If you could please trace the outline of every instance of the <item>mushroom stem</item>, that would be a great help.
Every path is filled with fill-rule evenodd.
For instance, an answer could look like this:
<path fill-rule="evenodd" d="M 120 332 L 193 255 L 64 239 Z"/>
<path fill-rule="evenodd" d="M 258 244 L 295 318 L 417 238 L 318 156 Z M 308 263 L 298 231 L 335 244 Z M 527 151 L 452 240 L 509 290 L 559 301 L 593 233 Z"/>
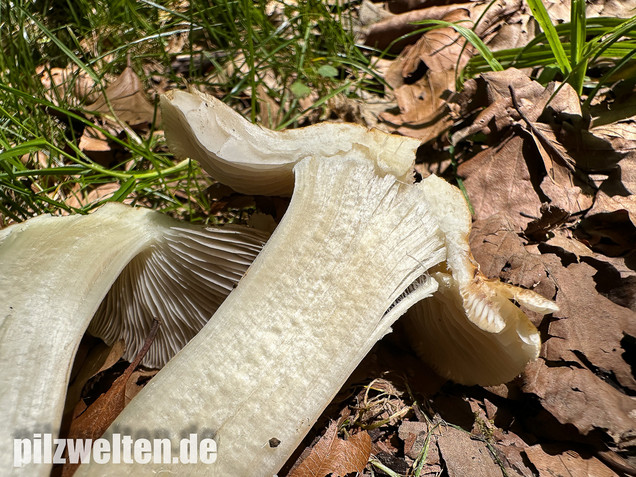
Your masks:
<path fill-rule="evenodd" d="M 243 279 L 197 336 L 165 366 L 119 416 L 104 437 L 120 432 L 137 437 L 170 438 L 175 446 L 179 438 L 192 432 L 216 439 L 218 460 L 212 464 L 81 465 L 77 475 L 151 475 L 162 470 L 184 475 L 229 476 L 270 476 L 280 469 L 353 370 L 372 347 L 410 305 L 435 291 L 435 282 L 426 278 L 426 270 L 446 258 L 441 236 L 422 191 L 412 185 L 400 183 L 392 174 L 380 174 L 370 160 L 308 157 L 295 166 L 296 183 L 289 210 Z M 413 283 L 419 284 L 393 305 Z"/>

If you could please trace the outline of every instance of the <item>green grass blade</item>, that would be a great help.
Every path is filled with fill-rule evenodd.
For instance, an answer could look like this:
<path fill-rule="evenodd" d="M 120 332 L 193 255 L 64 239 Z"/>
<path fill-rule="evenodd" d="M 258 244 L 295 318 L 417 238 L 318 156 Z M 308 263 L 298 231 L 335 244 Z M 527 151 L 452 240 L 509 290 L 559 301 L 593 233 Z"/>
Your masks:
<path fill-rule="evenodd" d="M 52 32 L 34 16 L 25 10 L 24 13 L 52 42 L 73 62 L 84 71 L 98 84 L 100 84 L 100 79 L 97 74 L 72 51 Z"/>
<path fill-rule="evenodd" d="M 588 42 L 586 46 L 587 53 L 585 55 L 591 63 L 599 57 L 608 49 L 616 43 L 630 31 L 636 27 L 636 16 L 634 16 L 611 29 L 604 34 Z"/>
<path fill-rule="evenodd" d="M 585 0 L 573 0 L 571 8 L 570 48 L 571 54 L 571 64 L 576 65 L 581 61 L 585 45 L 586 37 L 586 25 Z"/>
<path fill-rule="evenodd" d="M 571 8 L 570 50 L 571 58 L 571 63 L 573 67 L 569 81 L 572 86 L 580 97 L 582 93 L 588 63 L 587 59 L 583 56 L 586 38 L 586 23 L 585 0 L 573 0 Z"/>
<path fill-rule="evenodd" d="M 495 58 L 492 52 L 478 36 L 474 31 L 458 24 L 440 20 L 424 20 L 420 22 L 416 22 L 416 24 L 428 25 L 436 25 L 440 27 L 447 27 L 452 28 L 474 46 L 478 51 L 493 71 L 503 71 L 503 67 Z"/>
<path fill-rule="evenodd" d="M 612 68 L 608 71 L 598 80 L 597 84 L 593 90 L 589 93 L 587 98 L 584 104 L 584 107 L 589 107 L 593 99 L 596 95 L 602 86 L 606 83 L 608 79 L 614 75 L 630 62 L 636 53 L 636 47 L 628 53 Z"/>
<path fill-rule="evenodd" d="M 559 37 L 559 36 L 541 0 L 528 0 L 528 4 L 536 20 L 545 34 L 553 54 L 559 67 L 564 75 L 570 74 L 572 68 Z"/>

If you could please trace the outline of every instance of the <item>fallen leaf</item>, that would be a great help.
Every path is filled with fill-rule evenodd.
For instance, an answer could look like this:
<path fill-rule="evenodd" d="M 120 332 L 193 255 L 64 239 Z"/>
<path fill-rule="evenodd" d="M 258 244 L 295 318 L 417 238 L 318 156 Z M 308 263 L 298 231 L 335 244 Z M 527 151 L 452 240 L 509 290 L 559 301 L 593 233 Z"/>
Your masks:
<path fill-rule="evenodd" d="M 344 477 L 347 473 L 362 472 L 366 465 L 371 454 L 371 439 L 367 431 L 362 431 L 345 440 L 341 439 L 337 436 L 338 426 L 336 422 L 332 421 L 325 433 L 302 463 L 290 472 L 289 477 L 325 477 L 330 474 L 334 477 Z"/>
<path fill-rule="evenodd" d="M 617 477 L 618 475 L 596 458 L 591 456 L 583 457 L 573 450 L 559 451 L 550 450 L 550 446 L 537 444 L 523 450 L 529 460 L 539 473 L 539 477 L 570 477 L 574 476 L 599 477 Z"/>
<path fill-rule="evenodd" d="M 97 398 L 97 400 L 76 417 L 71 424 L 67 439 L 88 439 L 93 440 L 100 437 L 126 406 L 126 385 L 131 376 L 151 346 L 159 326 L 159 322 L 155 320 L 142 349 L 121 376 L 116 379 L 108 391 Z M 80 464 L 67 463 L 62 467 L 62 477 L 72 476 Z"/>
<path fill-rule="evenodd" d="M 157 369 L 151 370 L 136 369 L 130 376 L 126 383 L 125 396 L 125 405 L 128 405 L 133 398 L 141 391 L 147 382 L 159 372 Z"/>
<path fill-rule="evenodd" d="M 81 69 L 76 65 L 70 65 L 64 68 L 55 67 L 51 68 L 47 65 L 41 65 L 36 68 L 36 74 L 39 75 L 41 84 L 44 88 L 44 94 L 46 98 L 55 104 L 60 104 L 60 100 L 65 104 L 77 107 L 87 101 L 92 102 L 96 100 L 98 94 L 95 82 L 90 75 Z"/>
<path fill-rule="evenodd" d="M 466 179 L 465 184 L 479 219 L 500 211 L 507 213 L 511 221 L 521 229 L 526 228 L 530 222 L 540 220 L 542 204 L 560 209 L 570 215 L 580 214 L 592 207 L 594 190 L 588 185 L 588 177 L 576 169 L 576 161 L 558 140 L 557 135 L 564 129 L 581 127 L 582 120 L 578 97 L 570 86 L 565 84 L 552 99 L 557 84 L 551 84 L 546 88 L 531 80 L 518 70 L 511 69 L 501 72 L 487 73 L 474 80 L 465 94 L 479 94 L 479 102 L 486 105 L 471 124 L 453 135 L 454 144 L 477 133 L 488 134 L 490 146 L 460 165 L 457 173 Z M 460 116 L 474 113 L 474 105 L 470 104 L 469 96 L 459 96 Z M 548 105 L 550 125 L 538 122 L 545 114 Z"/>
<path fill-rule="evenodd" d="M 519 105 L 529 105 L 527 116 L 530 121 L 536 121 L 542 110 L 536 106 L 540 104 L 545 105 L 550 96 L 545 96 L 545 88 L 538 83 L 533 81 L 524 73 L 514 68 L 510 68 L 500 72 L 491 72 L 482 74 L 477 77 L 466 82 L 463 91 L 452 100 L 460 108 L 455 114 L 457 120 L 463 117 L 472 117 L 469 125 L 453 134 L 452 141 L 456 144 L 468 137 L 479 132 L 490 135 L 489 139 L 494 142 L 516 122 L 522 119 L 513 104 L 510 89 L 514 91 Z"/>
<path fill-rule="evenodd" d="M 399 427 L 398 432 L 398 436 L 404 443 L 404 454 L 413 459 L 417 459 L 425 446 L 427 438 L 429 435 L 429 426 L 426 422 L 410 421 L 404 421 Z M 435 464 L 439 463 L 439 457 L 434 446 L 430 446 L 426 462 L 429 464 Z"/>
<path fill-rule="evenodd" d="M 488 277 L 501 279 L 511 284 L 534 290 L 547 298 L 552 299 L 556 296 L 556 285 L 553 279 L 549 276 L 546 261 L 543 257 L 529 252 L 525 247 L 523 241 L 503 214 L 496 214 L 485 220 L 479 220 L 474 223 L 470 238 L 470 245 L 473 254 L 480 266 L 480 270 Z M 554 258 L 555 263 L 560 263 L 558 258 Z"/>
<path fill-rule="evenodd" d="M 111 196 L 120 189 L 121 185 L 117 183 L 108 183 L 99 185 L 91 189 L 84 190 L 78 182 L 75 186 L 65 201 L 65 204 L 71 207 L 80 208 Z M 127 204 L 132 203 L 132 199 L 128 198 L 123 202 Z"/>
<path fill-rule="evenodd" d="M 507 471 L 508 475 L 517 475 L 523 477 L 536 477 L 536 474 L 526 465 L 527 457 L 523 455 L 526 445 L 520 446 L 512 444 L 510 445 L 504 445 L 496 444 L 495 446 L 504 465 Z"/>
<path fill-rule="evenodd" d="M 535 189 L 536 178 L 541 177 L 543 173 L 542 166 L 536 159 L 536 150 L 533 145 L 520 136 L 511 134 L 498 145 L 487 148 L 459 166 L 458 174 L 463 180 L 476 215 L 477 219 L 485 219 L 497 213 L 503 213 L 513 226 L 519 231 L 525 229 L 531 221 L 540 217 L 542 200 Z"/>
<path fill-rule="evenodd" d="M 148 100 L 145 95 L 141 81 L 131 67 L 126 67 L 119 77 L 108 86 L 105 90 L 106 100 L 103 96 L 86 108 L 90 111 L 101 113 L 107 116 L 115 115 L 117 119 L 125 123 L 130 127 L 135 128 L 151 124 L 155 118 L 155 108 Z M 157 122 L 160 122 L 159 117 Z"/>
<path fill-rule="evenodd" d="M 407 12 L 402 14 L 389 16 L 381 21 L 370 26 L 366 33 L 364 43 L 381 51 L 384 50 L 391 45 L 391 52 L 396 53 L 400 53 L 409 44 L 416 43 L 421 35 L 412 35 L 400 41 L 391 44 L 395 40 L 403 36 L 422 28 L 422 26 L 414 23 L 424 20 L 430 19 L 441 20 L 451 13 L 461 8 L 466 19 L 469 17 L 469 12 L 465 5 L 459 6 L 455 4 L 451 5 L 434 6 Z"/>
<path fill-rule="evenodd" d="M 633 398 L 622 393 L 596 376 L 589 370 L 576 367 L 562 366 L 548 366 L 543 358 L 528 365 L 524 374 L 523 390 L 538 397 L 543 408 L 562 424 L 572 424 L 584 437 L 594 430 L 604 431 L 616 447 L 629 446 L 633 449 L 633 443 L 636 436 L 636 402 Z"/>
<path fill-rule="evenodd" d="M 587 212 L 576 232 L 578 238 L 586 241 L 593 250 L 601 252 L 609 256 L 619 256 L 633 250 L 636 239 L 636 195 L 622 196 L 618 195 L 611 197 L 601 190 L 596 195 L 594 207 Z"/>
<path fill-rule="evenodd" d="M 611 172 L 606 180 L 601 184 L 601 190 L 606 194 L 613 197 L 618 195 L 623 196 L 636 195 L 636 133 L 630 143 L 634 146 L 634 154 L 621 160 L 616 164 L 616 168 Z"/>
<path fill-rule="evenodd" d="M 624 387 L 636 392 L 636 380 L 633 375 L 631 365 L 624 359 L 625 351 L 621 343 L 626 334 L 636 337 L 636 313 L 612 302 L 597 291 L 593 277 L 597 270 L 585 263 L 574 263 L 566 267 L 555 267 L 550 269 L 550 274 L 556 282 L 558 289 L 556 302 L 560 310 L 552 315 L 560 319 L 551 322 L 548 329 L 550 337 L 545 343 L 542 356 L 550 361 L 577 362 L 591 370 L 615 380 Z"/>

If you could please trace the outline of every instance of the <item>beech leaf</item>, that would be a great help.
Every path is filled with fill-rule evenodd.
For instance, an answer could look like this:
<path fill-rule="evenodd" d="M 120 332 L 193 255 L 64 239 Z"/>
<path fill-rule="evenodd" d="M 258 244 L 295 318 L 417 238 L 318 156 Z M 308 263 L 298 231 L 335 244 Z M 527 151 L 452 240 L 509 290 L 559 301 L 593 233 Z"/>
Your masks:
<path fill-rule="evenodd" d="M 337 437 L 338 424 L 333 420 L 327 430 L 304 461 L 290 473 L 289 477 L 325 477 L 330 474 L 334 477 L 343 477 L 347 474 L 354 472 L 362 472 L 366 465 L 371 454 L 371 438 L 366 431 L 359 432 L 346 440 Z"/>

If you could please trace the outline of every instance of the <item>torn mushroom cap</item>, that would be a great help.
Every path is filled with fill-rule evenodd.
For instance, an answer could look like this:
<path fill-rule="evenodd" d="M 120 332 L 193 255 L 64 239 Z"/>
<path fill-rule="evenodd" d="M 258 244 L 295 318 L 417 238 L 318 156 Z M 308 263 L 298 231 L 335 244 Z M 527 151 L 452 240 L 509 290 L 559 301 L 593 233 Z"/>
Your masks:
<path fill-rule="evenodd" d="M 526 364 L 538 357 L 541 345 L 539 333 L 522 310 L 510 301 L 514 300 L 535 312 L 550 313 L 557 310 L 556 304 L 535 292 L 486 278 L 480 271 L 470 252 L 469 237 L 471 226 L 471 216 L 461 191 L 436 176 L 429 176 L 418 186 L 424 190 L 446 239 L 447 258 L 445 263 L 431 270 L 431 275 L 438 281 L 439 287 L 433 297 L 419 302 L 407 312 L 404 322 L 414 347 L 421 357 L 443 376 L 463 384 L 495 385 L 509 381 L 522 372 Z"/>
<path fill-rule="evenodd" d="M 4 390 L 0 394 L 0 468 L 11 468 L 12 440 L 20 432 L 28 435 L 45 430 L 57 434 L 63 409 L 68 378 L 75 352 L 84 333 L 97 309 L 114 282 L 115 286 L 98 313 L 97 320 L 112 319 L 111 323 L 94 323 L 93 331 L 111 341 L 123 336 L 128 345 L 127 355 L 134 355 L 154 316 L 162 321 L 162 334 L 153 345 L 154 351 L 146 361 L 147 365 L 160 365 L 202 325 L 243 274 L 261 247 L 264 235 L 246 230 L 214 230 L 183 224 L 155 211 L 109 203 L 90 215 L 62 217 L 40 216 L 0 231 L 0 387 Z M 48 475 L 47 466 L 40 464 L 38 472 Z"/>
<path fill-rule="evenodd" d="M 192 89 L 192 92 L 172 91 L 162 96 L 161 105 L 165 131 L 169 147 L 177 157 L 196 159 L 215 179 L 239 192 L 249 194 L 291 196 L 294 184 L 293 166 L 305 157 L 319 157 L 360 158 L 372 161 L 381 173 L 389 173 L 406 182 L 410 177 L 415 151 L 420 144 L 419 140 L 389 135 L 376 130 L 369 130 L 358 125 L 341 123 L 322 123 L 299 129 L 280 131 L 272 131 L 250 123 L 218 99 Z"/>

